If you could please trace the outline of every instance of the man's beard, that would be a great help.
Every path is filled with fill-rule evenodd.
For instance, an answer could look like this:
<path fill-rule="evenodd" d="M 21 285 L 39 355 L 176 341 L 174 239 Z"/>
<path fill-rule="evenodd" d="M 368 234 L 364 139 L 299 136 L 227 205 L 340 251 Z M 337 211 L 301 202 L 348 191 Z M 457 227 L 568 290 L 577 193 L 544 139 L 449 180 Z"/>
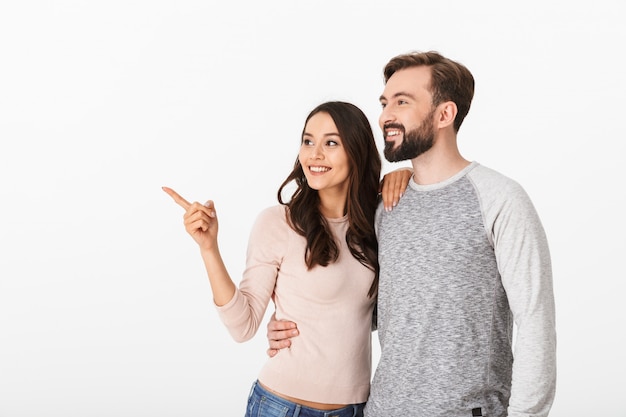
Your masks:
<path fill-rule="evenodd" d="M 428 151 L 434 145 L 434 125 L 433 120 L 434 110 L 423 121 L 420 126 L 406 133 L 404 125 L 391 123 L 385 126 L 396 128 L 402 131 L 403 137 L 402 143 L 398 147 L 394 149 L 395 143 L 385 141 L 384 156 L 390 162 L 396 162 L 413 159 Z"/>

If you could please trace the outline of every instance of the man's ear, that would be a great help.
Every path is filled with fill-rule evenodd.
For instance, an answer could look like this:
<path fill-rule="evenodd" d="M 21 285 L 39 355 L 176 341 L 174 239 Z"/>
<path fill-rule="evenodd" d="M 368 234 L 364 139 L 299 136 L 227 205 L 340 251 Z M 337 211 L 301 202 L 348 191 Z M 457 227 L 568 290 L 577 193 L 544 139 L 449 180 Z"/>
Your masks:
<path fill-rule="evenodd" d="M 438 112 L 439 116 L 437 120 L 438 128 L 445 128 L 449 126 L 453 125 L 456 116 L 458 112 L 457 107 L 455 103 L 451 101 L 446 102 L 442 103 L 438 106 Z"/>

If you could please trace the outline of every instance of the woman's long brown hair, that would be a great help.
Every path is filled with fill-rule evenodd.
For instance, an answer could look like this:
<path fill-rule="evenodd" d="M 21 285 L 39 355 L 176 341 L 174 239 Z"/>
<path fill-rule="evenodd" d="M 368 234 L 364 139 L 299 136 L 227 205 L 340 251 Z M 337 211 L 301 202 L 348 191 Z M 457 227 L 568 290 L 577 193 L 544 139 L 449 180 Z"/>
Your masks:
<path fill-rule="evenodd" d="M 348 179 L 348 191 L 346 205 L 346 212 L 349 224 L 346 236 L 346 241 L 352 255 L 360 262 L 375 272 L 375 278 L 367 295 L 372 296 L 377 292 L 379 270 L 377 254 L 378 246 L 374 228 L 374 220 L 378 199 L 378 191 L 381 166 L 381 161 L 369 121 L 363 112 L 358 107 L 346 102 L 333 101 L 321 104 L 311 111 L 305 122 L 305 126 L 311 117 L 322 112 L 331 116 L 337 128 L 348 157 L 350 172 Z M 305 258 L 306 265 L 310 269 L 317 265 L 326 266 L 337 260 L 339 250 L 326 221 L 319 209 L 320 203 L 318 192 L 308 186 L 304 172 L 297 157 L 293 169 L 278 190 L 278 202 L 287 206 L 288 220 L 292 228 L 307 239 Z M 288 202 L 283 202 L 282 191 L 294 180 L 297 187 Z"/>

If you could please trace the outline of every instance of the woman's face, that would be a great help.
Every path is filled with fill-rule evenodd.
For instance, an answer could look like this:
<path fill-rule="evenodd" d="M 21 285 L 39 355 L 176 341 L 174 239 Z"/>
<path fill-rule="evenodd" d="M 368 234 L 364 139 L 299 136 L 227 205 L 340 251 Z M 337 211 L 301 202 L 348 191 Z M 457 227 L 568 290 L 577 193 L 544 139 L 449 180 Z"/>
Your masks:
<path fill-rule="evenodd" d="M 299 156 L 299 161 L 302 167 L 310 188 L 326 193 L 330 192 L 347 194 L 349 173 L 350 171 L 348 157 L 332 117 L 328 113 L 320 112 L 312 116 L 305 125 Z"/>

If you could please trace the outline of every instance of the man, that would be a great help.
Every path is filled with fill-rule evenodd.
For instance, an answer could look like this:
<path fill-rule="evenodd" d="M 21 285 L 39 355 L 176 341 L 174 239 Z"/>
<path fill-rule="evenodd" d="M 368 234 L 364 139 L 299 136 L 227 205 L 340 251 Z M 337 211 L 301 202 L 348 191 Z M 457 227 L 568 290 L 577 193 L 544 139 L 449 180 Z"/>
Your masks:
<path fill-rule="evenodd" d="M 556 379 L 556 347 L 555 314 L 550 255 L 546 237 L 539 218 L 527 194 L 516 182 L 475 162 L 464 160 L 457 147 L 457 133 L 469 110 L 474 91 L 474 78 L 467 68 L 434 52 L 402 54 L 393 58 L 384 69 L 385 87 L 380 99 L 383 108 L 379 121 L 385 141 L 385 157 L 391 162 L 411 159 L 414 175 L 407 190 L 393 210 L 379 207 L 376 223 L 379 246 L 380 277 L 378 300 L 378 325 L 381 353 L 365 412 L 365 417 L 380 417 L 393 415 L 457 417 L 466 416 L 547 417 L 554 398 Z M 271 350 L 288 345 L 286 329 L 296 328 L 294 323 L 273 321 L 267 326 Z M 517 329 L 513 351 L 513 326 L 514 322 Z"/>

